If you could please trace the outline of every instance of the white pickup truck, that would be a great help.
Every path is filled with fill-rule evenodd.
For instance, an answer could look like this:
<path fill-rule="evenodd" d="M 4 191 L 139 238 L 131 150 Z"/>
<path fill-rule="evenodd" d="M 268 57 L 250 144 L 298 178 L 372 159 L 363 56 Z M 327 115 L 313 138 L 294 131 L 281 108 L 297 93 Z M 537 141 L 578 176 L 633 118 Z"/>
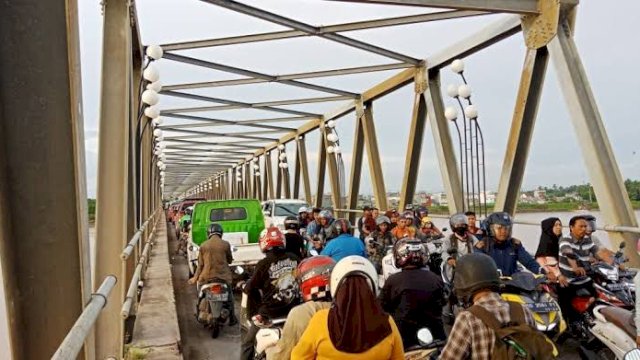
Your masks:
<path fill-rule="evenodd" d="M 289 216 L 298 216 L 298 212 L 301 207 L 307 207 L 309 206 L 305 201 L 296 199 L 274 199 L 262 202 L 262 209 L 265 219 L 265 227 L 276 226 L 283 230 L 285 218 Z"/>

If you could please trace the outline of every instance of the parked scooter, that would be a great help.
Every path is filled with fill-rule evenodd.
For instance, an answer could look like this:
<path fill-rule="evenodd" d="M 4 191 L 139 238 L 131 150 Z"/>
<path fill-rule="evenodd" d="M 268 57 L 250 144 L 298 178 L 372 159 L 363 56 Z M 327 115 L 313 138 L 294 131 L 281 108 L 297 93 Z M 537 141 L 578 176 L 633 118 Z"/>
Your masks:
<path fill-rule="evenodd" d="M 434 340 L 433 336 L 428 328 L 420 328 L 417 333 L 417 338 L 420 343 L 405 350 L 405 360 L 413 360 L 436 359 L 446 344 L 446 341 L 440 340 Z"/>
<path fill-rule="evenodd" d="M 504 300 L 522 304 L 528 308 L 533 315 L 537 330 L 541 331 L 551 339 L 556 340 L 566 330 L 567 325 L 561 314 L 560 308 L 557 302 L 545 289 L 543 285 L 546 283 L 546 278 L 542 275 L 535 275 L 528 272 L 523 271 L 512 274 L 510 277 L 504 276 L 500 277 L 502 282 L 501 296 Z"/>

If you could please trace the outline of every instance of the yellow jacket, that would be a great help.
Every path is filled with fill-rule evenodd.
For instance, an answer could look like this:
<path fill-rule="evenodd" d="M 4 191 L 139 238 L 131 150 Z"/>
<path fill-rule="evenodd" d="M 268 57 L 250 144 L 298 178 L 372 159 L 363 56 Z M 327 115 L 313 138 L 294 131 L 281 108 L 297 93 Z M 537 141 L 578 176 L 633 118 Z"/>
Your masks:
<path fill-rule="evenodd" d="M 311 320 L 301 339 L 295 347 L 291 355 L 291 360 L 313 360 L 311 359 L 324 360 L 336 359 L 345 360 L 404 360 L 404 353 L 402 340 L 399 332 L 393 319 L 389 316 L 389 322 L 393 332 L 373 347 L 366 351 L 358 354 L 342 352 L 336 349 L 332 343 L 329 335 L 328 326 L 328 319 L 329 309 L 324 309 L 317 312 Z"/>

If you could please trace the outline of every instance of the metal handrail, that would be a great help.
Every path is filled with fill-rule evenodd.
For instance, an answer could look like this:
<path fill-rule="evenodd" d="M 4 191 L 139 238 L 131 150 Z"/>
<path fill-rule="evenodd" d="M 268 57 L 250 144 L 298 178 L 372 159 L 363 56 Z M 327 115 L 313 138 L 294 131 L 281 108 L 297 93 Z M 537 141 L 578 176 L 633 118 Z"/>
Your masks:
<path fill-rule="evenodd" d="M 75 359 L 82 348 L 85 340 L 89 334 L 101 311 L 105 306 L 109 295 L 117 282 L 117 278 L 113 275 L 107 275 L 96 292 L 92 294 L 91 299 L 51 359 L 54 360 L 60 360 Z"/>
<path fill-rule="evenodd" d="M 134 234 L 127 245 L 125 247 L 122 252 L 121 257 L 122 260 L 127 260 L 133 251 L 137 243 L 140 239 L 143 233 L 150 222 L 154 218 L 158 212 L 156 209 L 150 216 Z"/>
<path fill-rule="evenodd" d="M 636 227 L 619 225 L 604 225 L 602 226 L 596 226 L 596 230 L 601 230 L 609 232 L 624 232 L 629 233 L 640 234 L 640 227 Z M 520 225 L 540 225 L 540 222 L 530 220 L 526 220 L 514 218 L 513 223 Z M 341 209 L 335 209 L 336 212 L 344 212 L 361 213 L 363 210 Z M 428 215 L 433 218 L 438 218 L 447 219 L 450 217 L 446 215 L 434 214 Z M 563 225 L 564 228 L 569 226 Z"/>

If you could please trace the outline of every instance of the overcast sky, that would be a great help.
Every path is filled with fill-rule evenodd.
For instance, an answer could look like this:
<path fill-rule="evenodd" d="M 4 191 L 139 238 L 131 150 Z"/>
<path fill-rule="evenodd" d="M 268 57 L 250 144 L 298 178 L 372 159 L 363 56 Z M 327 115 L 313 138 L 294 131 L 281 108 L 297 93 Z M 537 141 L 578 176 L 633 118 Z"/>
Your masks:
<path fill-rule="evenodd" d="M 613 148 L 624 178 L 640 179 L 640 122 L 633 113 L 640 95 L 640 76 L 635 68 L 640 61 L 637 34 L 637 15 L 640 11 L 640 3 L 632 0 L 616 0 L 614 8 L 611 1 L 582 1 L 578 15 L 576 41 Z M 479 120 L 485 135 L 488 188 L 497 188 L 525 50 L 521 33 L 490 48 L 466 59 L 465 74 L 473 90 L 473 99 L 479 110 Z M 392 60 L 318 38 L 301 38 L 285 40 L 182 51 L 181 54 L 275 75 L 336 68 L 391 63 Z M 555 74 L 554 63 L 550 61 L 523 186 L 526 190 L 540 185 L 588 183 L 588 162 L 583 160 Z M 198 1 L 174 0 L 137 0 L 142 39 L 145 45 L 240 35 L 286 29 L 277 25 L 244 16 Z M 95 197 L 102 37 L 102 18 L 98 1 L 81 0 L 80 7 L 83 94 L 85 113 L 88 191 L 90 197 Z M 504 15 L 493 15 L 472 18 L 344 33 L 349 36 L 419 58 L 434 54 L 451 42 L 462 38 Z M 411 84 L 373 103 L 387 191 L 399 190 L 402 179 L 412 106 L 413 88 Z M 323 25 L 393 16 L 425 13 L 431 10 L 398 6 L 379 6 L 308 0 L 252 0 L 245 3 L 315 25 Z M 327 94 L 276 84 L 261 84 L 188 91 L 197 94 L 251 102 L 322 96 Z M 161 59 L 159 63 L 162 84 L 232 79 L 238 76 Z M 443 189 L 430 130 L 425 136 L 417 189 L 436 192 Z M 372 74 L 303 80 L 359 93 L 400 70 Z M 337 121 L 348 179 L 355 114 L 350 114 Z M 198 114 L 222 119 L 239 120 L 273 117 L 275 113 L 253 110 L 240 110 Z M 318 131 L 307 136 L 312 187 L 317 170 Z M 162 96 L 160 105 L 162 109 L 213 104 Z M 340 103 L 286 106 L 291 109 L 321 113 L 331 110 Z M 461 81 L 447 67 L 442 74 L 443 86 Z M 371 193 L 368 169 L 365 161 L 361 188 L 363 193 Z M 228 127 L 215 127 L 211 131 L 234 131 Z M 165 119 L 165 123 L 179 124 L 185 121 Z M 279 124 L 283 126 L 300 126 L 300 122 Z M 445 105 L 453 105 L 452 99 L 446 98 Z M 294 147 L 286 149 L 293 156 Z"/>

